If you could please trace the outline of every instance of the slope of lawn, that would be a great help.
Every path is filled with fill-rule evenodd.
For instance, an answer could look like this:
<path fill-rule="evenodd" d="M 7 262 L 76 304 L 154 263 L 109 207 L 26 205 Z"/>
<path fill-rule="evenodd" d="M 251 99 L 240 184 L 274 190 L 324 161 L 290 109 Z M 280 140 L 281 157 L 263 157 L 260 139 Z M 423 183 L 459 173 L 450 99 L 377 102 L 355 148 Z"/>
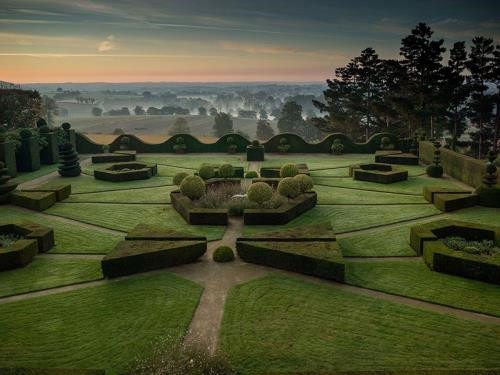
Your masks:
<path fill-rule="evenodd" d="M 0 224 L 28 221 L 34 222 L 54 229 L 54 233 L 56 245 L 49 252 L 54 253 L 106 253 L 112 250 L 118 241 L 123 240 L 123 236 L 107 233 L 97 231 L 75 224 L 63 222 L 55 218 L 53 219 L 49 216 L 37 213 L 32 211 L 22 210 L 12 206 L 1 206 Z M 75 207 L 72 211 L 77 211 Z"/>
<path fill-rule="evenodd" d="M 51 368 L 99 368 L 106 369 L 109 375 L 121 373 L 130 361 L 139 353 L 150 348 L 151 341 L 160 335 L 184 335 L 190 323 L 202 290 L 200 286 L 192 282 L 167 273 L 153 275 L 141 276 L 74 291 L 0 305 L 0 338 L 2 345 L 0 352 L 0 362 L 4 366 L 17 366 Z"/>
<path fill-rule="evenodd" d="M 496 208 L 491 208 L 485 207 L 475 206 L 468 208 L 464 209 L 455 211 L 447 214 L 447 218 L 448 217 L 455 220 L 466 221 L 482 224 L 495 225 L 500 226 L 500 209 Z"/>
<path fill-rule="evenodd" d="M 280 228 L 290 228 L 303 225 L 308 225 L 330 221 L 334 231 L 340 233 L 393 223 L 408 220 L 435 215 L 441 213 L 432 205 L 392 205 L 380 206 L 360 205 L 358 206 L 318 206 L 307 212 L 285 225 L 280 226 Z M 276 230 L 276 227 L 271 225 L 264 226 L 260 225 L 245 225 L 243 232 L 246 236 L 255 233 Z"/>
<path fill-rule="evenodd" d="M 0 272 L 0 297 L 50 288 L 87 281 L 96 280 L 102 278 L 100 261 L 92 259 L 45 258 L 42 256 L 34 259 L 32 263 L 23 268 Z"/>
<path fill-rule="evenodd" d="M 166 186 L 154 188 L 149 188 L 126 190 L 113 191 L 94 193 L 73 194 L 63 202 L 65 203 L 78 202 L 92 202 L 113 203 L 117 202 L 122 203 L 156 203 L 161 204 L 170 203 L 170 192 L 179 188 L 173 185 L 171 186 Z"/>
<path fill-rule="evenodd" d="M 179 230 L 206 236 L 210 240 L 221 238 L 226 226 L 196 226 L 188 225 L 175 209 L 169 205 L 159 205 L 149 204 L 145 205 L 129 204 L 84 203 L 75 204 L 73 203 L 58 203 L 45 211 L 46 213 L 69 218 L 107 228 L 124 231 L 129 231 L 134 228 L 137 224 L 145 224 L 170 227 Z"/>
<path fill-rule="evenodd" d="M 41 165 L 39 169 L 35 171 L 29 172 L 18 172 L 17 176 L 13 179 L 11 180 L 14 182 L 18 183 L 18 184 L 32 180 L 46 175 L 58 170 L 58 164 L 52 164 L 50 165 Z"/>
<path fill-rule="evenodd" d="M 314 190 L 318 195 L 318 204 L 429 204 L 422 196 L 394 194 L 390 193 L 365 191 L 366 192 L 360 192 L 356 190 L 336 188 L 334 187 L 315 185 Z"/>
<path fill-rule="evenodd" d="M 500 286 L 432 271 L 421 261 L 378 261 L 376 262 L 347 262 L 346 275 L 346 282 L 354 285 L 400 295 L 479 312 L 500 316 Z"/>
<path fill-rule="evenodd" d="M 279 372 L 305 372 L 365 370 L 436 368 L 500 368 L 499 325 L 490 325 L 414 308 L 347 292 L 329 286 L 312 284 L 288 277 L 274 275 L 238 285 L 230 290 L 221 327 L 220 346 L 227 354 L 230 362 L 243 374 L 255 374 Z"/>
<path fill-rule="evenodd" d="M 354 235 L 347 237 L 337 239 L 344 256 L 363 257 L 377 257 L 400 256 L 416 256 L 415 252 L 411 247 L 409 243 L 411 224 L 401 224 L 403 225 L 393 228 L 377 230 L 371 233 Z"/>

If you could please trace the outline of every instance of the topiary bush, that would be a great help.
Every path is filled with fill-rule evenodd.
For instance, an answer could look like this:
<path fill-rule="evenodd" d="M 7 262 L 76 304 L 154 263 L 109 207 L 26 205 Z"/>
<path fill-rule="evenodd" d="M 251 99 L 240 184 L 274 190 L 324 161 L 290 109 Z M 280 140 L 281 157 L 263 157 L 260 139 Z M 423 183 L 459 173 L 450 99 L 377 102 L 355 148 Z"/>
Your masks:
<path fill-rule="evenodd" d="M 434 144 L 435 149 L 434 154 L 434 160 L 433 158 L 434 165 L 431 165 L 427 167 L 426 172 L 429 177 L 438 178 L 442 177 L 443 173 L 443 169 L 441 165 L 440 164 L 440 150 L 441 145 L 439 141 L 435 141 Z"/>
<path fill-rule="evenodd" d="M 198 174 L 202 179 L 207 180 L 215 177 L 215 170 L 213 166 L 211 165 L 205 164 L 201 166 L 198 172 Z"/>
<path fill-rule="evenodd" d="M 297 197 L 300 193 L 300 187 L 298 181 L 296 180 L 292 177 L 287 177 L 285 178 L 284 178 L 279 182 L 277 190 L 279 194 L 290 199 L 293 199 Z"/>
<path fill-rule="evenodd" d="M 59 146 L 59 160 L 60 162 L 58 170 L 59 174 L 63 177 L 74 177 L 80 175 L 81 169 L 79 162 L 78 154 L 74 150 L 72 144 L 67 142 Z"/>
<path fill-rule="evenodd" d="M 189 174 L 185 172 L 179 172 L 173 177 L 173 181 L 174 185 L 180 186 L 182 182 Z"/>
<path fill-rule="evenodd" d="M 344 152 L 344 146 L 339 138 L 336 138 L 333 142 L 331 148 L 332 153 L 336 155 L 340 155 L 341 154 Z"/>
<path fill-rule="evenodd" d="M 279 140 L 279 144 L 280 143 L 277 147 L 279 151 L 279 152 L 283 153 L 287 153 L 289 150 L 291 146 L 288 143 L 288 139 L 284 137 Z"/>
<path fill-rule="evenodd" d="M 221 263 L 233 261 L 235 258 L 233 250 L 228 246 L 220 246 L 214 251 L 213 256 L 213 260 L 216 262 L 221 262 Z"/>
<path fill-rule="evenodd" d="M 175 140 L 175 144 L 173 145 L 173 149 L 175 153 L 181 154 L 185 153 L 187 149 L 187 147 L 186 145 L 183 137 L 177 137 Z"/>
<path fill-rule="evenodd" d="M 48 125 L 45 119 L 41 118 L 39 118 L 36 122 L 36 127 L 40 129 L 41 128 Z"/>
<path fill-rule="evenodd" d="M 126 136 L 125 136 L 120 139 L 120 147 L 119 145 L 120 150 L 126 151 L 124 150 L 129 150 L 130 142 L 130 138 Z"/>
<path fill-rule="evenodd" d="M 181 189 L 182 194 L 186 196 L 192 200 L 195 200 L 200 198 L 204 195 L 206 188 L 205 184 L 202 178 L 198 176 L 189 176 L 184 178 L 180 186 L 180 191 Z"/>
<path fill-rule="evenodd" d="M 219 177 L 224 178 L 230 178 L 234 176 L 234 167 L 230 164 L 222 164 L 218 169 L 218 171 Z"/>
<path fill-rule="evenodd" d="M 245 178 L 249 179 L 258 178 L 259 176 L 257 172 L 255 171 L 250 171 L 245 174 Z"/>
<path fill-rule="evenodd" d="M 256 182 L 250 186 L 247 192 L 248 199 L 252 202 L 262 205 L 264 202 L 269 201 L 272 197 L 273 193 L 272 189 L 270 185 L 264 182 Z"/>
<path fill-rule="evenodd" d="M 31 138 L 32 134 L 32 132 L 28 129 L 21 129 L 19 133 L 19 135 L 21 139 L 26 139 Z"/>
<path fill-rule="evenodd" d="M 280 170 L 280 177 L 282 178 L 289 177 L 293 177 L 299 174 L 299 172 L 298 168 L 295 164 L 289 163 L 284 165 L 283 165 Z"/>
<path fill-rule="evenodd" d="M 260 144 L 259 140 L 253 140 L 252 142 L 252 146 L 255 147 L 261 146 L 260 145 Z"/>
<path fill-rule="evenodd" d="M 228 143 L 228 147 L 227 149 L 228 153 L 233 154 L 237 152 L 238 148 L 238 147 L 234 142 L 234 138 L 232 137 L 228 137 L 226 140 L 227 145 Z"/>
<path fill-rule="evenodd" d="M 312 189 L 314 185 L 313 180 L 310 176 L 303 174 L 299 174 L 293 177 L 293 179 L 297 181 L 299 185 L 299 190 L 301 194 L 302 194 Z"/>
<path fill-rule="evenodd" d="M 10 178 L 9 172 L 4 163 L 0 161 L 0 204 L 3 203 L 7 202 L 10 194 L 17 186 L 17 184 L 9 181 L 11 177 Z"/>
<path fill-rule="evenodd" d="M 391 141 L 389 137 L 385 136 L 381 138 L 381 141 L 380 148 L 384 150 L 388 150 L 393 149 L 394 146 L 391 143 Z"/>

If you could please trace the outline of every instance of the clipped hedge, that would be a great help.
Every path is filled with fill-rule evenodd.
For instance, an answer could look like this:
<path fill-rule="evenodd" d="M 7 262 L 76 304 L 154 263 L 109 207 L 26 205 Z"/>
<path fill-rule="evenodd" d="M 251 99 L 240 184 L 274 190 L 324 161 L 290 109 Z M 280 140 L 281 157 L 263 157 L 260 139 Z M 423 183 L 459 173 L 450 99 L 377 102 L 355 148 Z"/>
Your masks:
<path fill-rule="evenodd" d="M 139 224 L 127 234 L 125 238 L 127 240 L 163 240 L 192 241 L 205 241 L 207 237 L 195 235 L 188 233 L 181 232 L 170 228 L 158 226 L 154 226 L 143 224 Z"/>
<path fill-rule="evenodd" d="M 89 369 L 53 369 L 31 368 L 16 368 L 12 367 L 10 368 L 0 368 L 0 375 L 105 375 L 105 370 Z"/>
<path fill-rule="evenodd" d="M 16 151 L 15 142 L 9 142 L 5 141 L 0 141 L 0 161 L 4 162 L 8 170 L 8 174 L 13 178 L 17 176 L 17 170 Z"/>
<path fill-rule="evenodd" d="M 247 146 L 246 150 L 247 156 L 247 161 L 264 161 L 265 159 L 265 150 L 264 146 L 260 145 L 252 145 L 254 144 Z"/>
<path fill-rule="evenodd" d="M 157 175 L 157 164 L 152 164 L 136 162 L 128 162 L 124 163 L 117 163 L 103 169 L 96 169 L 94 172 L 95 179 L 103 180 L 113 182 L 123 182 L 128 181 L 149 179 L 153 176 Z"/>
<path fill-rule="evenodd" d="M 424 186 L 423 189 L 423 195 L 426 200 L 431 203 L 434 203 L 436 196 L 442 194 L 463 194 L 472 193 L 472 191 L 468 191 L 463 189 L 457 188 L 445 188 L 430 186 Z"/>
<path fill-rule="evenodd" d="M 400 151 L 377 151 L 375 154 L 375 162 L 378 163 L 394 164 L 399 165 L 418 165 L 419 161 L 418 157 L 413 154 L 409 153 L 403 153 Z"/>
<path fill-rule="evenodd" d="M 118 243 L 115 248 L 102 259 L 101 264 L 103 275 L 110 278 L 139 273 L 192 262 L 195 261 L 206 252 L 207 246 L 207 241 L 161 241 L 139 240 L 126 240 Z"/>
<path fill-rule="evenodd" d="M 379 183 L 386 184 L 407 180 L 408 176 L 408 171 L 402 169 L 397 167 L 386 164 L 370 163 L 372 164 L 364 164 L 352 166 L 349 167 L 349 173 L 353 178 L 355 180 Z"/>
<path fill-rule="evenodd" d="M 57 201 L 55 192 L 15 191 L 10 196 L 10 200 L 12 204 L 22 207 L 37 211 L 43 211 L 54 205 Z"/>
<path fill-rule="evenodd" d="M 55 185 L 48 183 L 49 184 L 44 184 L 31 188 L 26 189 L 22 189 L 22 191 L 27 192 L 51 192 L 55 193 L 57 201 L 63 201 L 71 195 L 71 184 L 59 184 Z"/>
<path fill-rule="evenodd" d="M 190 199 L 179 191 L 170 192 L 171 201 L 174 208 L 185 220 L 188 224 L 195 225 L 227 225 L 228 221 L 228 209 L 213 209 L 196 207 Z"/>
<path fill-rule="evenodd" d="M 29 172 L 38 170 L 40 167 L 40 150 L 38 140 L 32 136 L 27 135 L 32 133 L 28 132 L 24 134 L 21 133 L 20 145 L 16 153 L 16 160 L 17 170 L 21 172 Z"/>
<path fill-rule="evenodd" d="M 45 142 L 46 142 L 46 146 L 40 150 L 40 160 L 42 164 L 56 164 L 59 160 L 58 138 L 56 133 L 51 131 L 45 132 L 40 131 L 40 137 L 44 138 Z"/>
<path fill-rule="evenodd" d="M 110 163 L 127 162 L 131 162 L 136 160 L 136 155 L 127 153 L 120 153 L 116 152 L 118 153 L 106 153 L 92 156 L 92 163 Z"/>
<path fill-rule="evenodd" d="M 230 262 L 234 260 L 235 258 L 233 250 L 228 246 L 220 246 L 214 251 L 213 255 L 213 259 L 215 262 L 222 263 Z"/>
<path fill-rule="evenodd" d="M 478 196 L 475 194 L 466 193 L 466 194 L 445 194 L 439 194 L 434 197 L 434 204 L 436 208 L 443 212 L 449 212 L 457 210 L 474 206 L 478 203 Z"/>
<path fill-rule="evenodd" d="M 23 238 L 28 239 L 36 240 L 37 244 L 37 250 L 40 254 L 48 251 L 55 245 L 54 232 L 52 228 L 46 227 L 42 225 L 26 221 L 21 223 L 11 224 L 7 224 L 0 227 L 0 233 L 15 233 L 22 236 Z"/>

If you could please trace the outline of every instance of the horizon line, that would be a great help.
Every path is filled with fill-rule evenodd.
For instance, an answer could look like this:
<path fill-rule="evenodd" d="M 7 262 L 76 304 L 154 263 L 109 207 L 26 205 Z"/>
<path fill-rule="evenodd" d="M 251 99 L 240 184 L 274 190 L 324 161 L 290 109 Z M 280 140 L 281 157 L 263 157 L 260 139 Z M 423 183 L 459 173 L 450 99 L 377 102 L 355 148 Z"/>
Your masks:
<path fill-rule="evenodd" d="M 232 84 L 255 83 L 279 83 L 286 83 L 290 84 L 294 83 L 299 84 L 312 84 L 325 83 L 325 80 L 303 80 L 305 81 L 297 80 L 281 80 L 277 81 L 267 80 L 250 80 L 246 81 L 96 81 L 74 82 L 70 81 L 60 82 L 31 82 L 19 83 L 15 82 L 5 81 L 17 85 L 24 85 L 61 84 L 174 84 L 172 83 L 179 84 L 185 83 L 188 84 Z"/>

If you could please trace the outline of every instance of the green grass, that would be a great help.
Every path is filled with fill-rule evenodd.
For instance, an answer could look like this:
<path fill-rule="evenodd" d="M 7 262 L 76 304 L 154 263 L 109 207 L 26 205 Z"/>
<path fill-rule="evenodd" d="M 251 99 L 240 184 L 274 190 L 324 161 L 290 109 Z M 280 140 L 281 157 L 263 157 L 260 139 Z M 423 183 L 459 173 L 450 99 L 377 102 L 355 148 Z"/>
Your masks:
<path fill-rule="evenodd" d="M 74 224 L 62 222 L 61 220 L 37 213 L 21 210 L 15 207 L 1 207 L 0 223 L 4 224 L 13 222 L 28 221 L 34 222 L 54 229 L 56 246 L 49 251 L 52 253 L 106 253 L 112 250 L 116 244 L 123 238 L 123 236 L 100 232 Z M 79 208 L 75 205 L 74 209 Z"/>
<path fill-rule="evenodd" d="M 156 177 L 173 177 L 176 173 L 181 172 L 185 172 L 191 174 L 194 172 L 193 170 L 184 168 L 178 168 L 169 166 L 157 165 L 158 172 Z M 99 163 L 97 164 L 89 164 L 82 168 L 82 170 L 85 174 L 93 176 L 95 169 L 105 169 L 117 163 Z"/>
<path fill-rule="evenodd" d="M 500 336 L 500 326 L 483 324 L 350 293 L 328 286 L 311 284 L 283 276 L 274 275 L 239 285 L 231 289 L 226 304 L 220 336 L 220 346 L 227 354 L 230 362 L 243 374 L 255 374 L 279 372 L 309 372 L 332 371 L 438 368 L 500 368 L 500 348 L 497 343 Z"/>
<path fill-rule="evenodd" d="M 152 188 L 136 189 L 132 190 L 112 191 L 96 193 L 74 194 L 64 201 L 65 203 L 72 202 L 101 202 L 105 203 L 114 202 L 127 203 L 131 202 L 138 203 L 157 203 L 159 204 L 170 203 L 170 192 L 179 188 L 176 186 L 163 186 L 165 187 Z"/>
<path fill-rule="evenodd" d="M 153 156 L 142 156 L 138 157 L 138 161 L 145 161 L 160 164 L 185 168 L 190 168 L 194 170 L 198 170 L 202 163 L 219 164 L 223 164 L 228 163 L 234 166 L 242 166 L 246 168 L 248 164 L 246 160 L 246 154 L 232 155 L 226 155 L 222 154 L 218 155 L 211 155 L 195 154 L 193 155 L 188 154 L 184 155 Z"/>
<path fill-rule="evenodd" d="M 171 206 L 159 205 L 118 204 L 94 203 L 58 203 L 44 212 L 112 229 L 124 231 L 129 231 L 134 228 L 137 224 L 145 224 L 170 227 L 190 233 L 194 233 L 206 236 L 210 240 L 221 239 L 225 228 L 224 226 L 194 226 L 186 224 L 183 218 Z"/>
<path fill-rule="evenodd" d="M 341 155 L 321 154 L 313 155 L 309 154 L 291 155 L 266 154 L 266 160 L 260 164 L 263 166 L 279 166 L 288 163 L 306 163 L 310 170 L 334 168 L 343 167 L 347 167 L 352 164 L 364 163 L 372 161 L 374 156 L 366 154 L 351 154 Z"/>
<path fill-rule="evenodd" d="M 350 262 L 346 261 L 346 282 L 354 285 L 432 302 L 494 315 L 500 316 L 500 287 L 496 285 L 431 271 L 422 261 L 396 261 L 374 262 Z"/>
<path fill-rule="evenodd" d="M 8 271 L 0 272 L 0 297 L 50 288 L 87 281 L 96 280 L 102 278 L 101 268 L 99 260 L 90 259 L 46 258 L 42 256 L 34 259 L 32 263 L 23 268 Z"/>
<path fill-rule="evenodd" d="M 304 225 L 311 225 L 317 223 L 322 223 L 328 220 L 330 221 L 333 229 L 336 233 L 341 233 L 356 230 L 408 220 L 435 215 L 441 213 L 432 205 L 399 205 L 365 206 L 361 205 L 359 206 L 318 206 L 307 212 L 285 225 L 277 227 L 281 228 L 291 228 Z M 250 235 L 261 232 L 278 230 L 275 226 L 248 225 L 244 227 L 243 231 L 244 235 Z"/>
<path fill-rule="evenodd" d="M 58 170 L 58 164 L 56 163 L 57 164 L 45 165 L 41 165 L 40 169 L 37 170 L 32 172 L 18 172 L 18 175 L 11 181 L 18 183 L 18 184 L 26 182 L 34 179 L 40 177 L 44 176 Z"/>
<path fill-rule="evenodd" d="M 367 192 L 360 192 L 356 190 L 336 188 L 334 187 L 316 185 L 313 190 L 317 192 L 318 196 L 318 204 L 390 204 L 421 203 L 430 204 L 421 196 L 405 195 L 388 193 L 365 191 Z"/>
<path fill-rule="evenodd" d="M 416 256 L 416 254 L 409 244 L 410 232 L 411 225 L 402 225 L 397 227 L 388 229 L 382 229 L 371 233 L 355 235 L 343 238 L 337 240 L 344 256 L 367 257 L 407 256 Z"/>
<path fill-rule="evenodd" d="M 476 206 L 473 207 L 459 210 L 447 214 L 447 218 L 448 217 L 455 220 L 466 221 L 482 224 L 496 225 L 500 225 L 500 210 L 497 208 L 491 208 Z"/>
<path fill-rule="evenodd" d="M 0 362 L 4 366 L 15 366 L 55 368 L 105 368 L 109 375 L 117 374 L 123 371 L 131 360 L 139 353 L 150 348 L 151 342 L 159 335 L 169 334 L 175 336 L 185 334 L 197 305 L 202 289 L 199 285 L 167 273 L 144 276 L 108 283 L 104 285 L 17 302 L 0 305 L 0 339 L 2 343 L 0 353 Z"/>

